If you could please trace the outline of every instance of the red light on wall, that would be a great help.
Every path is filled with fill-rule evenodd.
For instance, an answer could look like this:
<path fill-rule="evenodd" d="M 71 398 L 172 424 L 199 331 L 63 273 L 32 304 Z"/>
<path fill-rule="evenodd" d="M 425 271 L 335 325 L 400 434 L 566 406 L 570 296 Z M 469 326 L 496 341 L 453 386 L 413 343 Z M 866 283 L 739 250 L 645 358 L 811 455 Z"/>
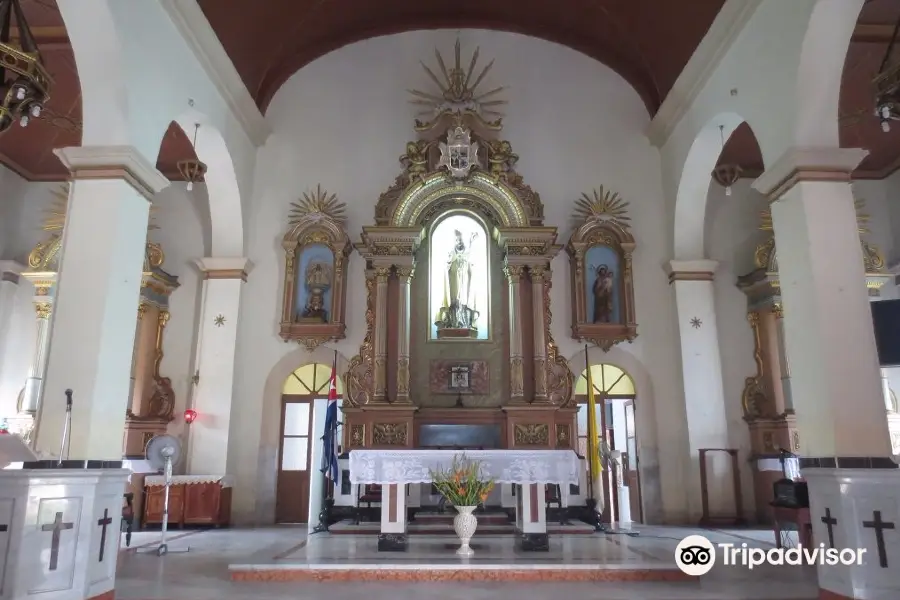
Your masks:
<path fill-rule="evenodd" d="M 198 415 L 197 411 L 190 409 L 186 409 L 184 412 L 184 420 L 187 425 L 191 424 L 197 419 Z"/>

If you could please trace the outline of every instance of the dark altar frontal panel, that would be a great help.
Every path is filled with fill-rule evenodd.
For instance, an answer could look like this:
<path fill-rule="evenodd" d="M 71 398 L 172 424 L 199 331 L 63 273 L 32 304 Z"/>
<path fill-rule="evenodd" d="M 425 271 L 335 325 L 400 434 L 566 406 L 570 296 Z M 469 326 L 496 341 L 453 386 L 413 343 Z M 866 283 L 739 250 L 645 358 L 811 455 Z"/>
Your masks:
<path fill-rule="evenodd" d="M 420 424 L 418 432 L 418 446 L 422 448 L 440 448 L 497 449 L 503 447 L 503 432 L 500 424 Z"/>

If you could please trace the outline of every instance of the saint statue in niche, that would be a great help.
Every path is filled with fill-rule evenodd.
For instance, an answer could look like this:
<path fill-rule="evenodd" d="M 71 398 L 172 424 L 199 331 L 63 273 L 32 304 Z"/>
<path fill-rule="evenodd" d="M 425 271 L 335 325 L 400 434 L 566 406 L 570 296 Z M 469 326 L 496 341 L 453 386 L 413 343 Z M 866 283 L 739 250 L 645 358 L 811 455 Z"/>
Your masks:
<path fill-rule="evenodd" d="M 609 323 L 612 321 L 614 305 L 614 274 L 606 264 L 601 264 L 596 269 L 596 277 L 593 286 L 594 306 L 593 323 Z"/>
<path fill-rule="evenodd" d="M 313 262 L 308 266 L 306 274 L 306 284 L 309 294 L 306 306 L 302 312 L 301 317 L 302 320 L 319 322 L 323 323 L 327 322 L 328 313 L 325 307 L 325 293 L 329 288 L 331 284 L 330 277 L 330 271 L 327 266 L 320 262 Z"/>
<path fill-rule="evenodd" d="M 471 256 L 471 250 L 478 233 L 474 231 L 470 233 L 468 243 L 464 242 L 463 235 L 459 230 L 454 230 L 454 245 L 449 253 L 445 279 L 445 298 L 436 322 L 438 329 L 463 329 L 474 330 L 479 313 L 476 309 L 472 285 L 472 278 L 473 266 Z"/>

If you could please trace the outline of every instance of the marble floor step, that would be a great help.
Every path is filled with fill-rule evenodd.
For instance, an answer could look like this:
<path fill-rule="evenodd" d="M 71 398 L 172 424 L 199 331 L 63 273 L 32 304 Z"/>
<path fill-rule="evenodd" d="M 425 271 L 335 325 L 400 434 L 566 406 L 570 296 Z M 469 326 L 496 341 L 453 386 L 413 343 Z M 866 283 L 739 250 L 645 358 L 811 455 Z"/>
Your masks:
<path fill-rule="evenodd" d="M 362 535 L 377 535 L 380 531 L 380 523 L 364 522 L 356 525 L 351 521 L 344 521 L 331 526 L 329 530 L 331 534 Z M 408 524 L 408 534 L 413 535 L 455 535 L 451 520 L 445 523 L 437 522 L 429 523 L 415 522 Z M 575 523 L 568 525 L 548 524 L 548 533 L 552 535 L 564 534 L 577 535 L 591 535 L 594 531 L 592 527 L 583 523 Z M 516 530 L 514 525 L 510 523 L 502 524 L 483 524 L 480 520 L 475 535 L 480 536 L 514 535 Z"/>

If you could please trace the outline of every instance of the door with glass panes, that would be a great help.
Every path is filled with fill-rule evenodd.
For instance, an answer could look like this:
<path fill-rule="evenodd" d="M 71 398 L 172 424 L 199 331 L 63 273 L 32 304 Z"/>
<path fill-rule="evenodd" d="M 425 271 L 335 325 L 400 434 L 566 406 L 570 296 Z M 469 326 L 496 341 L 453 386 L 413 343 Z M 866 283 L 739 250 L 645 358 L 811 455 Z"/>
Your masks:
<path fill-rule="evenodd" d="M 310 480 L 310 470 L 312 409 L 313 403 L 311 398 L 307 396 L 284 395 L 282 405 L 282 434 L 279 454 L 280 458 L 277 483 L 276 523 L 305 523 L 308 519 Z"/>

